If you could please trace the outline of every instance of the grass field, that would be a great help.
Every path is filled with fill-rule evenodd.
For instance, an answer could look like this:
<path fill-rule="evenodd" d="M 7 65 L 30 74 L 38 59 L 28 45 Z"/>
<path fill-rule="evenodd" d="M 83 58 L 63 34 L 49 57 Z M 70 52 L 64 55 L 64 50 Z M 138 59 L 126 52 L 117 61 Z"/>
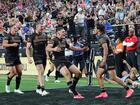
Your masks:
<path fill-rule="evenodd" d="M 52 77 L 51 76 L 50 81 L 46 82 L 46 87 L 48 92 L 49 90 L 50 94 L 48 95 L 43 97 L 35 93 L 36 85 L 36 77 L 34 76 L 23 76 L 21 85 L 21 89 L 25 92 L 24 95 L 18 95 L 12 92 L 10 94 L 6 94 L 4 91 L 6 80 L 6 75 L 1 75 L 0 78 L 0 105 L 140 105 L 140 99 L 139 101 L 140 95 L 140 90 L 138 89 L 135 90 L 135 93 L 133 97 L 129 99 L 125 99 L 125 90 L 116 84 L 110 84 L 106 82 L 105 83 L 106 88 L 110 97 L 106 99 L 94 99 L 95 95 L 99 94 L 100 91 L 98 87 L 97 80 L 95 79 L 93 79 L 93 86 L 87 86 L 87 80 L 86 78 L 82 78 L 79 82 L 78 85 L 78 89 L 77 89 L 81 94 L 85 96 L 85 99 L 81 100 L 75 100 L 72 98 L 72 94 L 69 94 L 68 91 L 66 84 L 66 83 L 63 78 L 60 78 L 61 82 L 59 83 L 54 83 L 54 78 Z M 11 89 L 13 92 L 15 85 L 15 79 L 13 79 L 13 81 L 11 83 Z"/>
<path fill-rule="evenodd" d="M 36 85 L 37 77 L 35 76 L 23 76 L 22 78 L 21 87 L 20 85 L 21 90 L 25 91 L 29 91 L 34 90 L 36 89 Z M 64 78 L 60 78 L 58 79 L 62 82 L 58 83 L 54 83 L 54 77 L 50 77 L 49 80 L 50 81 L 45 82 L 45 85 L 46 89 L 50 89 L 61 88 L 67 88 L 66 82 L 65 82 Z M 4 92 L 5 91 L 5 87 L 7 76 L 5 75 L 0 75 L 0 92 Z M 87 78 L 81 78 L 78 84 L 78 87 L 83 86 L 87 86 L 88 84 Z M 13 78 L 11 82 L 11 91 L 13 91 L 15 87 L 15 78 Z M 105 86 L 110 87 L 118 87 L 118 85 L 116 84 L 110 84 L 106 82 L 105 81 Z M 96 79 L 93 79 L 92 82 L 94 86 L 97 86 L 98 84 Z"/>

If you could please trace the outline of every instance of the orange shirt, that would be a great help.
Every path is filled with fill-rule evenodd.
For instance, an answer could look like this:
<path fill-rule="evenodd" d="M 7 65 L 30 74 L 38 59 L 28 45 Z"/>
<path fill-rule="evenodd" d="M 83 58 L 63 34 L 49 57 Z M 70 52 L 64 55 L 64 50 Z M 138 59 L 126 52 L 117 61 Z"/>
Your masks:
<path fill-rule="evenodd" d="M 118 52 L 119 50 L 119 52 L 124 50 L 124 48 L 122 44 L 123 43 L 118 43 L 120 44 L 117 44 L 116 49 Z"/>

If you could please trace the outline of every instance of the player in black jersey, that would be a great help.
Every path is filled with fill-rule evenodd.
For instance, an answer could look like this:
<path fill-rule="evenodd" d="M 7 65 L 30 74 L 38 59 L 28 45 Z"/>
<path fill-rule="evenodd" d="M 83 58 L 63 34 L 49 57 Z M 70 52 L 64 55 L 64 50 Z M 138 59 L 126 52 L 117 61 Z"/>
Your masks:
<path fill-rule="evenodd" d="M 23 94 L 23 92 L 19 89 L 21 80 L 22 72 L 23 67 L 22 66 L 19 55 L 19 47 L 20 43 L 22 43 L 23 42 L 22 37 L 21 38 L 18 34 L 17 36 L 18 27 L 17 29 L 16 25 L 13 25 L 12 27 L 11 25 L 10 32 L 4 36 L 3 43 L 3 48 L 4 46 L 6 50 L 5 51 L 5 61 L 7 66 L 9 67 L 10 71 L 8 74 L 7 83 L 6 87 L 5 88 L 6 92 L 9 93 L 10 93 L 10 83 L 13 77 L 16 75 L 16 89 L 13 91 L 16 93 Z"/>
<path fill-rule="evenodd" d="M 65 39 L 65 31 L 62 27 L 58 27 L 56 30 L 57 33 L 56 38 L 52 39 L 49 43 L 47 47 L 48 52 L 49 51 L 52 51 L 54 56 L 54 62 L 56 69 L 56 70 L 60 71 L 61 74 L 65 77 L 67 84 L 73 93 L 74 95 L 74 97 L 72 98 L 77 99 L 83 99 L 84 97 L 75 90 L 76 85 L 81 75 L 81 74 L 80 70 L 67 59 L 66 60 L 65 53 L 65 48 L 66 48 L 77 51 L 83 51 L 88 49 L 86 47 L 82 48 L 75 48 L 71 46 L 69 46 L 69 43 L 68 45 Z M 71 73 L 75 74 L 75 76 L 72 82 L 71 77 Z"/>
<path fill-rule="evenodd" d="M 48 94 L 50 93 L 46 92 L 44 85 L 44 73 L 46 65 L 47 56 L 46 55 L 47 37 L 47 35 L 43 34 L 44 27 L 40 24 L 38 24 L 37 23 L 36 28 L 35 32 L 30 36 L 32 37 L 28 38 L 26 49 L 26 53 L 28 60 L 29 63 L 32 63 L 32 59 L 30 57 L 30 49 L 32 45 L 33 51 L 33 58 L 36 68 L 38 72 L 38 85 L 36 91 L 38 93 L 43 96 Z"/>
<path fill-rule="evenodd" d="M 113 53 L 114 51 L 113 52 L 113 47 L 108 36 L 105 33 L 105 29 L 104 25 L 98 24 L 97 27 L 97 32 L 99 40 L 99 45 L 101 46 L 102 50 L 102 55 L 103 57 L 101 63 L 100 63 L 96 74 L 99 85 L 101 90 L 101 94 L 100 94 L 94 98 L 107 98 L 108 96 L 108 95 L 105 89 L 104 88 L 103 79 L 103 75 L 105 71 L 105 69 L 104 69 L 107 64 L 107 69 L 110 76 L 112 80 L 113 80 L 122 86 L 127 90 L 127 93 L 125 97 L 127 98 L 131 97 L 134 92 L 132 88 L 131 90 L 119 77 L 117 77 L 115 70 L 115 61 Z"/>

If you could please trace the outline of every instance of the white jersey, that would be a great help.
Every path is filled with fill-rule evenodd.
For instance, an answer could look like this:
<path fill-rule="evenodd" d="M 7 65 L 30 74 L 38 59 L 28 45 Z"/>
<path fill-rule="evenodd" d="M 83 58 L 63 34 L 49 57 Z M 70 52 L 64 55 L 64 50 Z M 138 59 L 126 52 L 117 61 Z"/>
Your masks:
<path fill-rule="evenodd" d="M 125 82 L 126 80 L 130 75 L 129 74 L 125 76 L 120 79 Z"/>
<path fill-rule="evenodd" d="M 69 56 L 73 55 L 73 51 L 66 48 L 65 51 L 65 56 Z"/>

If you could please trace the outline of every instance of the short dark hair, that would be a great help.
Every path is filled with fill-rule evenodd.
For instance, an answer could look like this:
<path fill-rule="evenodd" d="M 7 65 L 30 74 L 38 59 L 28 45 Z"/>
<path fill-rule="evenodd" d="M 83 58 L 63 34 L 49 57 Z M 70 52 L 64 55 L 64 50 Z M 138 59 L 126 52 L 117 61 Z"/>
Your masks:
<path fill-rule="evenodd" d="M 98 28 L 101 32 L 105 33 L 105 26 L 102 24 L 97 24 L 96 27 L 97 25 L 97 30 Z"/>
<path fill-rule="evenodd" d="M 64 29 L 63 27 L 56 27 L 56 32 L 57 32 Z"/>
<path fill-rule="evenodd" d="M 124 38 L 120 37 L 117 38 L 122 42 L 123 42 Z"/>

